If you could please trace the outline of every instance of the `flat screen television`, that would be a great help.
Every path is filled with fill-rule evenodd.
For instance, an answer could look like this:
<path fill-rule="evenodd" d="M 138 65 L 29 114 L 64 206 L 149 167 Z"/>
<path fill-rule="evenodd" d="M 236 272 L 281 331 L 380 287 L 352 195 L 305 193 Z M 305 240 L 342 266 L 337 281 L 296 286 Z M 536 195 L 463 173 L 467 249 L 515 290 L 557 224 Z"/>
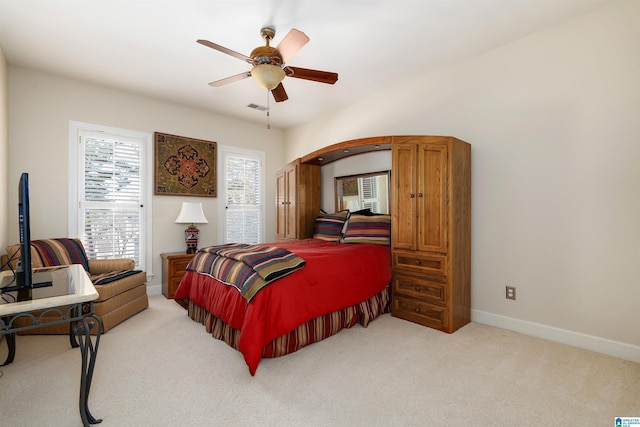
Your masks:
<path fill-rule="evenodd" d="M 18 265 L 15 272 L 15 281 L 10 279 L 6 278 L 7 281 L 16 283 L 14 285 L 8 284 L 0 288 L 1 293 L 16 292 L 15 301 L 27 301 L 33 299 L 32 289 L 52 286 L 52 276 L 50 272 L 45 271 L 34 274 L 32 267 L 31 258 L 30 218 L 29 195 L 29 182 L 27 173 L 22 173 L 18 187 L 18 220 L 20 244 L 20 257 Z"/>
<path fill-rule="evenodd" d="M 30 234 L 29 188 L 28 173 L 22 173 L 19 183 L 18 194 L 18 219 L 20 247 L 20 262 L 16 271 L 17 299 L 19 301 L 31 300 L 32 296 L 33 278 L 31 265 Z"/>

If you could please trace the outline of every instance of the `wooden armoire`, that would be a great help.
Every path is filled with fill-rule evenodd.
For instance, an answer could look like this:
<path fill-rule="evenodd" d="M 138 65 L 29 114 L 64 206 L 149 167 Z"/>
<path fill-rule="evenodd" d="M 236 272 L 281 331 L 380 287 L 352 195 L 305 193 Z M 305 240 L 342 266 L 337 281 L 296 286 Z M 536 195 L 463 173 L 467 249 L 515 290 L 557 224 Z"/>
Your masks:
<path fill-rule="evenodd" d="M 392 141 L 392 260 L 393 268 L 392 291 L 392 315 L 401 318 L 450 333 L 470 322 L 470 279 L 471 171 L 470 144 L 452 137 L 426 136 L 393 136 Z"/>
<path fill-rule="evenodd" d="M 321 196 L 320 190 L 321 182 L 321 170 L 319 165 L 304 163 L 297 159 L 276 172 L 276 240 L 280 241 L 287 240 L 303 239 L 312 237 L 315 220 L 320 210 Z"/>
<path fill-rule="evenodd" d="M 291 163 L 276 174 L 277 240 L 312 238 L 314 224 L 320 205 L 320 167 L 342 158 L 367 152 L 392 149 L 392 184 L 391 188 L 392 212 L 391 248 L 393 273 L 392 286 L 392 315 L 401 318 L 450 333 L 470 322 L 471 160 L 471 145 L 454 137 L 439 136 L 379 136 L 342 142 L 321 149 Z"/>

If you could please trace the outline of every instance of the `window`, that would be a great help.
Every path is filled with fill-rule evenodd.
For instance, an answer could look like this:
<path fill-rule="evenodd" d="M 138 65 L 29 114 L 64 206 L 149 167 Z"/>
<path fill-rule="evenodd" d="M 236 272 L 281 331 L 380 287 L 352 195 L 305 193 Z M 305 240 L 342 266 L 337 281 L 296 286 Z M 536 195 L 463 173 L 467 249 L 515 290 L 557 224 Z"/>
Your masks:
<path fill-rule="evenodd" d="M 80 238 L 90 259 L 133 258 L 136 263 L 136 268 L 152 271 L 148 254 L 150 233 L 150 207 L 146 201 L 151 199 L 147 192 L 150 181 L 147 176 L 146 157 L 151 141 L 151 135 L 130 131 L 72 122 L 70 129 L 70 165 L 76 165 L 70 168 L 70 211 L 69 228 L 71 236 Z"/>
<path fill-rule="evenodd" d="M 220 216 L 222 229 L 220 234 L 223 238 L 223 243 L 242 243 L 253 244 L 262 242 L 264 238 L 264 173 L 263 169 L 264 159 L 264 153 L 256 151 L 242 150 L 219 146 L 221 154 L 222 187 Z"/>
<path fill-rule="evenodd" d="M 369 176 L 358 180 L 359 188 L 359 192 L 362 196 L 363 208 L 369 208 L 373 212 L 379 212 L 378 203 L 377 178 L 374 176 Z"/>

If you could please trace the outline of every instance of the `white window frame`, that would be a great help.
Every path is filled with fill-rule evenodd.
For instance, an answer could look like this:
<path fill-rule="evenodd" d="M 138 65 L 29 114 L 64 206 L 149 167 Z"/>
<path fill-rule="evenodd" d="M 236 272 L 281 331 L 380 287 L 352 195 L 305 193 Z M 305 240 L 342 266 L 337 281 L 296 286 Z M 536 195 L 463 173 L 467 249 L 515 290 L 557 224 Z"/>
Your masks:
<path fill-rule="evenodd" d="M 361 195 L 360 208 L 363 209 L 370 208 L 372 212 L 379 212 L 379 205 L 378 176 L 371 176 L 362 177 L 364 178 L 358 180 L 358 194 Z M 365 190 L 366 184 L 369 186 L 370 192 L 372 197 L 366 197 L 367 190 Z"/>
<path fill-rule="evenodd" d="M 226 161 L 227 157 L 232 156 L 246 157 L 260 161 L 260 207 L 261 219 L 259 235 L 260 242 L 265 242 L 266 228 L 265 221 L 266 217 L 265 200 L 266 193 L 265 186 L 265 152 L 256 150 L 252 150 L 222 145 L 218 144 L 219 156 L 218 154 L 217 168 L 219 172 L 218 187 L 218 216 L 221 220 L 218 223 L 218 233 L 220 244 L 235 242 L 226 242 L 227 230 L 227 207 L 226 203 L 227 199 L 227 190 L 226 186 L 227 178 Z"/>
<path fill-rule="evenodd" d="M 83 234 L 79 228 L 78 211 L 80 205 L 79 194 L 79 183 L 81 179 L 79 175 L 84 169 L 84 160 L 79 158 L 80 149 L 79 144 L 81 133 L 87 132 L 119 136 L 129 139 L 136 139 L 141 140 L 141 166 L 142 205 L 144 206 L 142 218 L 144 225 L 144 236 L 141 242 L 142 247 L 140 253 L 141 258 L 139 267 L 147 273 L 147 281 L 152 280 L 153 265 L 152 246 L 152 197 L 153 177 L 150 157 L 152 152 L 152 133 L 142 132 L 75 121 L 69 121 L 69 148 L 68 201 L 68 229 L 69 237 L 78 238 Z"/>

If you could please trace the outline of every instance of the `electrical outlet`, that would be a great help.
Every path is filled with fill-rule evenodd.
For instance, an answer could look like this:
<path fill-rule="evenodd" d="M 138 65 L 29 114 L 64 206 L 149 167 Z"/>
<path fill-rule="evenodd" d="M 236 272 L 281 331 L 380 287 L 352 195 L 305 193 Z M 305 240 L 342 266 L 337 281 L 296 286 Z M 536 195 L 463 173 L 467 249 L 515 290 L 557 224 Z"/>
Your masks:
<path fill-rule="evenodd" d="M 516 287 L 506 286 L 506 299 L 515 300 L 516 300 Z"/>

